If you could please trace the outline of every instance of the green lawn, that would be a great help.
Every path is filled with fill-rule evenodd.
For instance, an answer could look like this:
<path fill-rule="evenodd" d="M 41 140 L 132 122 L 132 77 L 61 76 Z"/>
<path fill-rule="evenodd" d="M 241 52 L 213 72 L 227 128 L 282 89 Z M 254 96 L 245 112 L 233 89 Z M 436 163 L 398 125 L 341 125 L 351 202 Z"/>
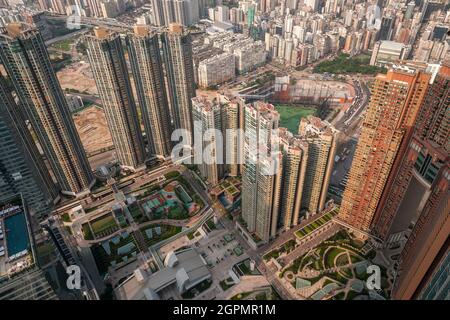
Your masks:
<path fill-rule="evenodd" d="M 178 206 L 171 207 L 169 212 L 168 215 L 168 219 L 181 220 L 183 220 L 189 218 L 189 215 L 185 209 L 180 207 L 177 205 Z"/>
<path fill-rule="evenodd" d="M 297 134 L 298 130 L 298 126 L 301 118 L 306 117 L 315 113 L 315 108 L 299 105 L 276 105 L 275 108 L 280 114 L 280 127 L 286 127 L 292 134 Z"/>
<path fill-rule="evenodd" d="M 125 238 L 120 238 L 120 241 L 116 244 L 109 240 L 109 246 L 112 253 L 109 254 L 105 251 L 101 244 L 96 244 L 90 247 L 93 254 L 96 264 L 99 270 L 100 274 L 106 273 L 108 268 L 113 260 L 117 263 L 125 262 L 124 257 L 130 259 L 134 258 L 132 252 L 138 252 L 138 248 L 136 243 L 135 243 L 132 234 Z M 119 248 L 126 245 L 132 242 L 134 243 L 135 247 L 132 251 L 126 254 L 119 254 L 118 251 Z"/>
<path fill-rule="evenodd" d="M 106 235 L 103 233 L 111 233 L 117 230 L 118 228 L 117 224 L 114 218 L 111 215 L 107 215 L 99 219 L 94 222 L 90 222 L 93 233 L 97 236 L 102 236 Z"/>
<path fill-rule="evenodd" d="M 55 43 L 50 47 L 52 47 L 59 50 L 66 51 L 70 51 L 72 42 L 72 39 L 68 39 L 60 41 L 59 41 Z"/>
<path fill-rule="evenodd" d="M 327 268 L 331 268 L 335 266 L 334 264 L 334 260 L 337 255 L 344 251 L 338 248 L 330 248 L 326 253 L 325 260 L 326 261 L 324 261 L 326 265 L 323 267 Z"/>
<path fill-rule="evenodd" d="M 210 231 L 215 230 L 216 228 L 216 226 L 213 220 L 214 219 L 209 219 L 206 223 Z"/>
<path fill-rule="evenodd" d="M 229 300 L 243 300 L 253 292 L 242 292 L 244 293 L 240 293 L 230 298 L 232 299 Z"/>
<path fill-rule="evenodd" d="M 90 229 L 88 223 L 84 223 L 82 226 L 82 230 L 84 237 L 85 240 L 93 240 L 94 238 Z"/>
<path fill-rule="evenodd" d="M 263 259 L 266 261 L 270 260 L 271 258 L 275 258 L 276 260 L 280 254 L 280 252 L 276 249 L 268 253 L 263 256 Z"/>
<path fill-rule="evenodd" d="M 297 237 L 302 238 L 313 231 L 326 223 L 331 220 L 335 212 L 330 212 L 320 218 L 313 221 L 297 231 L 295 234 Z"/>
<path fill-rule="evenodd" d="M 177 226 L 165 225 L 159 225 L 161 228 L 161 234 L 157 235 L 155 231 L 153 231 L 153 236 L 152 238 L 148 238 L 147 233 L 146 235 L 145 230 L 150 228 L 154 228 L 158 225 L 152 225 L 152 226 L 141 228 L 142 233 L 146 241 L 147 246 L 151 246 L 161 241 L 169 238 L 175 235 L 180 232 L 181 232 L 182 228 L 182 227 Z"/>
<path fill-rule="evenodd" d="M 164 175 L 167 180 L 173 179 L 179 177 L 180 175 L 181 174 L 177 171 L 173 171 L 169 172 L 165 174 Z"/>
<path fill-rule="evenodd" d="M 61 217 L 64 223 L 65 222 L 71 222 L 71 219 L 68 213 L 66 213 L 68 212 L 64 213 Z"/>
<path fill-rule="evenodd" d="M 351 57 L 349 55 L 341 53 L 334 59 L 330 61 L 324 61 L 320 63 L 314 67 L 314 73 L 325 73 L 325 72 L 333 74 L 344 74 L 353 73 L 370 74 L 385 73 L 387 69 L 369 65 L 370 57 L 369 55 L 362 55 Z"/>

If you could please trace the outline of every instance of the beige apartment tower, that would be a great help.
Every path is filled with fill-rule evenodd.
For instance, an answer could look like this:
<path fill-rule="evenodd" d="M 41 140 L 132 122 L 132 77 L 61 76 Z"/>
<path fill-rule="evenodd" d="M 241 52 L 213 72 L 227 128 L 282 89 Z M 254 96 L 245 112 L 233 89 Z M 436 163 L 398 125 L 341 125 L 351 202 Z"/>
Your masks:
<path fill-rule="evenodd" d="M 308 143 L 294 136 L 285 128 L 279 128 L 280 144 L 280 148 L 283 154 L 282 191 L 280 210 L 280 215 L 278 224 L 282 229 L 287 230 L 297 225 L 300 217 L 302 198 L 302 191 L 304 188 L 304 184 L 307 167 L 308 157 Z"/>
<path fill-rule="evenodd" d="M 38 30 L 27 24 L 15 23 L 1 29 L 0 42 L 1 49 L 0 53 L 1 59 L 11 79 L 24 111 L 25 115 L 28 119 L 51 168 L 53 175 L 64 194 L 75 195 L 88 191 L 94 179 L 84 150 L 73 121 L 64 95 L 51 64 L 44 41 Z"/>
<path fill-rule="evenodd" d="M 144 124 L 148 144 L 149 156 L 154 156 L 162 158 L 166 158 L 170 155 L 172 150 L 171 135 L 172 131 L 171 126 L 169 105 L 165 85 L 164 74 L 162 60 L 160 53 L 159 38 L 157 34 L 151 33 L 146 26 L 135 26 L 134 30 L 134 34 L 130 34 L 126 39 L 134 81 Z"/>
<path fill-rule="evenodd" d="M 237 176 L 240 171 L 243 144 L 241 128 L 241 119 L 243 102 L 236 99 L 231 99 L 223 95 L 218 94 L 215 98 L 211 99 L 196 97 L 192 99 L 194 127 L 194 146 L 202 146 L 203 159 L 199 167 L 202 176 L 207 179 L 211 186 L 217 185 L 221 179 L 227 176 Z M 194 159 L 200 159 L 198 155 L 194 154 Z M 205 155 L 212 161 L 206 162 Z M 216 135 L 220 132 L 220 136 Z M 219 132 L 212 132 L 216 130 Z"/>
<path fill-rule="evenodd" d="M 199 159 L 194 163 L 198 163 L 199 169 L 202 177 L 207 179 L 208 183 L 212 186 L 216 186 L 225 175 L 224 154 L 223 133 L 225 129 L 224 125 L 221 105 L 215 101 L 210 101 L 206 99 L 201 99 L 196 97 L 192 99 L 193 109 L 194 131 L 194 159 Z"/>
<path fill-rule="evenodd" d="M 244 110 L 245 103 L 243 99 L 238 97 L 230 98 L 223 95 L 218 95 L 217 100 L 223 105 L 222 110 L 222 118 L 226 131 L 224 134 L 224 149 L 226 169 L 225 169 L 228 176 L 237 176 L 242 174 L 243 156 L 244 136 L 243 132 L 244 124 L 243 110 Z"/>
<path fill-rule="evenodd" d="M 308 143 L 308 159 L 304 186 L 302 196 L 302 209 L 306 210 L 311 214 L 315 214 L 320 212 L 324 209 L 330 180 L 333 168 L 334 158 L 336 151 L 336 140 L 338 132 L 333 126 L 317 117 L 309 116 L 306 118 L 302 118 L 299 125 L 299 130 L 298 134 Z"/>
<path fill-rule="evenodd" d="M 192 103 L 191 99 L 196 96 L 195 89 L 194 69 L 193 67 L 191 39 L 189 33 L 186 32 L 181 25 L 173 23 L 169 25 L 169 29 L 162 34 L 161 40 L 168 85 L 167 89 L 174 127 L 174 129 L 184 129 L 191 134 L 191 139 L 182 143 L 187 146 L 192 146 L 192 136 L 193 132 L 192 119 Z"/>
<path fill-rule="evenodd" d="M 120 35 L 105 28 L 95 27 L 93 34 L 85 36 L 85 41 L 87 45 L 88 56 L 99 93 L 102 100 L 105 113 L 108 125 L 112 138 L 117 158 L 120 164 L 125 167 L 135 169 L 144 164 L 145 156 L 145 150 L 137 110 L 132 91 L 121 38 Z"/>
<path fill-rule="evenodd" d="M 282 171 L 282 155 L 280 151 L 272 150 L 271 156 L 265 156 L 267 151 L 275 147 L 273 144 L 279 142 L 272 139 L 277 132 L 279 120 L 279 114 L 275 110 L 273 105 L 258 101 L 251 104 L 247 104 L 244 108 L 245 138 L 244 136 L 244 160 L 242 180 L 242 216 L 248 230 L 265 242 L 269 241 L 276 233 L 280 202 L 281 183 Z"/>

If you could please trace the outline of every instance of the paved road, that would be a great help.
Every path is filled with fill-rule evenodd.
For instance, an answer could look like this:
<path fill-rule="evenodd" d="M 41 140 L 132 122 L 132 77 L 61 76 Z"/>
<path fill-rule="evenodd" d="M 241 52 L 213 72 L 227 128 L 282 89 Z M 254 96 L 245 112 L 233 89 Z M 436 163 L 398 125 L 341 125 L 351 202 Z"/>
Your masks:
<path fill-rule="evenodd" d="M 72 38 L 73 37 L 80 35 L 89 31 L 90 30 L 85 29 L 82 29 L 78 30 L 73 30 L 75 31 L 61 36 L 50 39 L 46 41 L 45 40 L 45 45 L 48 47 L 53 44 L 57 42 Z M 67 16 L 64 18 L 67 19 Z"/>

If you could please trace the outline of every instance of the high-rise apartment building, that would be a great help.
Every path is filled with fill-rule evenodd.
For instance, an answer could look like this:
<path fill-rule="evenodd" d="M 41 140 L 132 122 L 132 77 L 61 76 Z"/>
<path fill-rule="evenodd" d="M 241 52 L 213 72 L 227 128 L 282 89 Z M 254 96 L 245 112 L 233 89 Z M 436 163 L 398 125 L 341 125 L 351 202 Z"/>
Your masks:
<path fill-rule="evenodd" d="M 199 168 L 201 175 L 213 186 L 217 185 L 225 175 L 224 156 L 224 148 L 223 139 L 225 127 L 222 110 L 222 105 L 206 99 L 192 98 L 193 110 L 194 132 L 194 159 L 198 159 L 200 163 Z"/>
<path fill-rule="evenodd" d="M 236 176 L 241 172 L 242 156 L 243 135 L 241 129 L 243 125 L 242 114 L 242 110 L 244 103 L 238 99 L 231 99 L 222 95 L 218 95 L 214 99 L 210 100 L 209 99 L 196 97 L 192 99 L 193 107 L 194 133 L 194 146 L 202 148 L 202 154 L 194 154 L 194 158 L 202 161 L 199 167 L 201 175 L 208 180 L 212 186 L 217 185 L 219 181 L 227 175 L 232 176 Z"/>
<path fill-rule="evenodd" d="M 450 150 L 448 120 L 449 96 L 449 82 L 450 67 L 441 65 L 439 72 L 433 82 L 429 87 L 417 117 L 414 132 L 406 147 L 397 174 L 392 178 L 392 183 L 387 186 L 386 195 L 382 200 L 375 216 L 373 232 L 382 239 L 388 241 L 392 235 L 407 231 L 411 223 L 415 222 L 420 215 L 434 188 L 439 187 L 438 181 L 443 178 L 443 174 L 448 163 L 448 155 Z"/>
<path fill-rule="evenodd" d="M 278 226 L 285 230 L 287 230 L 296 225 L 297 225 L 300 217 L 302 198 L 302 190 L 304 189 L 304 185 L 307 168 L 308 158 L 308 143 L 294 136 L 284 128 L 279 128 L 280 143 L 280 147 L 283 156 L 282 179 L 282 185 L 280 202 L 281 202 L 278 222 Z"/>
<path fill-rule="evenodd" d="M 9 91 L 7 87 L 4 79 L 0 76 L 0 184 L 0 199 L 10 198 L 20 193 L 27 202 L 30 214 L 36 217 L 38 221 L 45 219 L 51 211 L 53 202 L 58 199 L 59 193 L 32 138 L 30 132 L 26 126 L 25 120 Z"/>
<path fill-rule="evenodd" d="M 26 117 L 30 122 L 38 140 L 51 167 L 53 173 L 63 193 L 74 195 L 87 191 L 94 179 L 84 150 L 73 121 L 64 95 L 51 64 L 43 39 L 38 30 L 26 24 L 15 23 L 9 25 L 1 30 L 0 41 L 0 57 L 13 83 L 16 92 L 24 109 Z"/>
<path fill-rule="evenodd" d="M 100 4 L 100 0 L 86 0 L 87 5 L 91 17 L 103 17 L 102 9 Z"/>
<path fill-rule="evenodd" d="M 276 233 L 280 201 L 282 169 L 282 154 L 275 146 L 280 142 L 277 138 L 277 131 L 280 117 L 272 105 L 259 101 L 244 106 L 244 126 L 245 130 L 244 145 L 244 160 L 242 180 L 242 217 L 246 224 L 248 231 L 254 233 L 262 240 L 267 242 Z"/>
<path fill-rule="evenodd" d="M 298 133 L 309 144 L 308 153 L 308 159 L 305 179 L 302 196 L 302 208 L 307 210 L 309 213 L 314 214 L 321 212 L 324 208 L 329 184 L 332 172 L 336 150 L 336 140 L 338 132 L 331 124 L 313 116 L 301 119 Z"/>
<path fill-rule="evenodd" d="M 184 31 L 182 26 L 178 24 L 170 24 L 169 30 L 163 33 L 161 38 L 168 85 L 169 101 L 172 113 L 174 129 L 183 129 L 191 134 L 191 139 L 182 143 L 190 147 L 192 144 L 192 134 L 193 130 L 192 123 L 192 103 L 191 99 L 196 95 L 195 90 L 194 70 L 192 56 L 192 47 L 190 35 Z"/>
<path fill-rule="evenodd" d="M 126 39 L 130 60 L 131 67 L 143 120 L 147 139 L 150 156 L 158 156 L 164 158 L 170 156 L 172 147 L 171 138 L 172 131 L 171 127 L 170 112 L 164 77 L 162 58 L 160 54 L 159 38 L 157 34 L 149 32 L 148 28 L 143 26 L 136 26 L 134 34 L 130 34 Z"/>
<path fill-rule="evenodd" d="M 151 0 L 152 10 L 153 23 L 157 26 L 165 26 L 166 24 L 164 14 L 163 1 L 165 0 Z"/>
<path fill-rule="evenodd" d="M 136 106 L 133 95 L 122 43 L 120 35 L 104 28 L 96 27 L 93 34 L 85 36 L 85 40 L 90 63 L 99 93 L 102 100 L 105 113 L 108 125 L 112 138 L 118 160 L 122 166 L 129 167 L 135 169 L 142 165 L 145 159 L 145 150 Z"/>
<path fill-rule="evenodd" d="M 225 106 L 222 110 L 222 115 L 224 124 L 227 131 L 224 136 L 224 148 L 226 172 L 229 176 L 237 176 L 242 174 L 243 159 L 244 119 L 243 113 L 244 111 L 245 101 L 241 98 L 229 98 L 220 94 L 217 98 L 219 103 L 223 104 Z"/>
<path fill-rule="evenodd" d="M 200 9 L 198 0 L 152 0 L 153 15 L 153 19 L 154 23 L 158 26 L 167 26 L 172 23 L 176 23 L 185 26 L 189 26 L 195 24 L 199 21 L 200 15 Z"/>
<path fill-rule="evenodd" d="M 413 136 L 410 140 L 398 173 L 391 188 L 387 189 L 388 196 L 375 221 L 374 229 L 381 237 L 389 239 L 389 234 L 394 234 L 407 229 L 407 240 L 398 260 L 398 273 L 394 285 L 392 297 L 396 299 L 430 299 L 446 300 L 450 298 L 450 206 L 449 202 L 450 194 L 449 188 L 450 184 L 450 130 L 449 126 L 450 116 L 450 67 L 444 64 L 428 89 L 420 110 Z"/>
<path fill-rule="evenodd" d="M 343 222 L 361 231 L 366 232 L 370 231 L 373 219 L 386 188 L 386 184 L 391 181 L 390 176 L 394 172 L 398 161 L 404 151 L 404 144 L 410 134 L 430 80 L 431 74 L 404 67 L 400 69 L 390 69 L 386 75 L 379 74 L 375 79 L 372 90 L 372 95 L 362 127 L 361 133 L 349 174 L 349 179 L 343 195 L 341 209 L 338 217 Z"/>

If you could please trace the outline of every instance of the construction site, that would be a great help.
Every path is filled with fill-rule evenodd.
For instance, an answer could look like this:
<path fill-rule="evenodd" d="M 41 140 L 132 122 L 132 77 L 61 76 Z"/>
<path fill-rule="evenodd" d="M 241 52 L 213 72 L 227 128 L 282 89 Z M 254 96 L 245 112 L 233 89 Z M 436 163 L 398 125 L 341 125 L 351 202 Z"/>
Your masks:
<path fill-rule="evenodd" d="M 96 106 L 92 106 L 73 115 L 73 117 L 76 127 L 88 156 L 109 150 L 113 147 L 112 139 L 108 128 L 105 115 L 103 110 Z"/>

